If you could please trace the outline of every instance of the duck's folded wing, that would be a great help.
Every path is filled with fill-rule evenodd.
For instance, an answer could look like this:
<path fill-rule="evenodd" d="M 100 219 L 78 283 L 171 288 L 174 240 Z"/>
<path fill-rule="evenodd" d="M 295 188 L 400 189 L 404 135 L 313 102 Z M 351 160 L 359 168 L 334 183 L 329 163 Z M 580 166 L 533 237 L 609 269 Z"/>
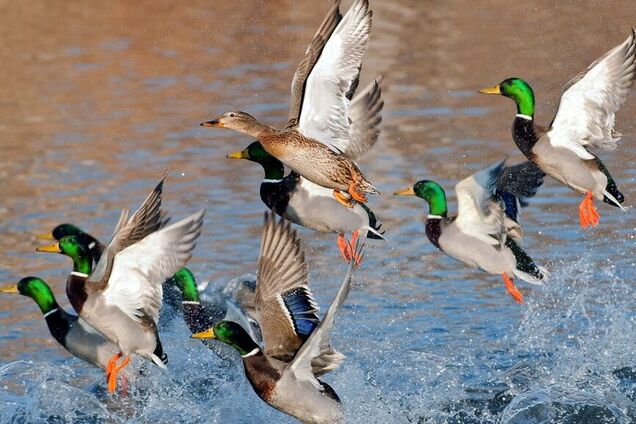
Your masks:
<path fill-rule="evenodd" d="M 317 61 L 306 79 L 298 126 L 298 130 L 306 136 L 321 141 L 337 152 L 346 152 L 350 141 L 350 118 L 348 112 L 351 96 L 357 86 L 362 58 L 367 48 L 371 25 L 372 13 L 369 9 L 368 0 L 356 0 L 331 35 Z"/>
<path fill-rule="evenodd" d="M 291 360 L 300 346 L 318 324 L 319 320 L 316 314 L 318 308 L 308 287 L 308 271 L 303 250 L 296 232 L 292 230 L 289 222 L 276 219 L 275 214 L 267 212 L 265 217 L 258 268 L 256 292 L 256 308 L 263 338 L 266 353 L 282 360 Z"/>
<path fill-rule="evenodd" d="M 501 235 L 504 231 L 504 214 L 498 203 L 493 200 L 494 191 L 504 166 L 504 161 L 477 172 L 456 184 L 455 188 L 458 206 L 458 213 L 455 223 L 462 232 L 490 244 L 498 244 L 502 242 Z"/>
<path fill-rule="evenodd" d="M 111 241 L 106 249 L 102 254 L 97 264 L 95 269 L 88 280 L 89 282 L 103 285 L 108 281 L 112 268 L 114 259 L 117 254 L 128 247 L 140 241 L 150 234 L 158 230 L 165 223 L 165 216 L 162 212 L 161 205 L 163 185 L 166 175 L 164 175 L 133 216 L 128 219 L 128 210 L 126 209 L 122 212 Z"/>
<path fill-rule="evenodd" d="M 621 135 L 614 132 L 614 124 L 615 114 L 626 100 L 636 75 L 636 33 L 633 29 L 631 34 L 625 41 L 608 52 L 589 66 L 586 71 L 578 75 L 566 85 L 560 104 L 548 135 L 551 145 L 564 147 L 573 151 L 582 159 L 594 159 L 593 155 L 587 151 L 586 146 L 610 149 L 614 149 Z"/>
<path fill-rule="evenodd" d="M 339 8 L 340 4 L 340 0 L 336 0 L 324 19 L 307 49 L 303 58 L 297 67 L 291 85 L 291 94 L 289 114 L 287 128 L 293 128 L 297 126 L 299 121 L 304 98 L 306 84 L 308 75 L 310 74 L 323 51 L 325 45 L 342 18 Z"/>
<path fill-rule="evenodd" d="M 144 315 L 150 317 L 156 324 L 162 303 L 162 283 L 186 264 L 191 256 L 202 227 L 204 211 L 202 210 L 184 219 L 151 234 L 141 241 L 130 246 L 118 253 L 114 259 L 112 271 L 103 295 L 105 302 L 118 307 L 129 316 L 139 322 Z"/>
<path fill-rule="evenodd" d="M 301 347 L 288 368 L 298 380 L 311 382 L 320 390 L 320 384 L 314 376 L 315 372 L 316 360 L 322 358 L 328 357 L 333 351 L 330 340 L 336 315 L 349 294 L 353 272 L 356 266 L 356 261 L 351 261 L 347 274 L 342 282 L 337 294 L 330 306 L 323 320 L 313 332 L 307 341 Z M 335 369 L 344 356 L 340 355 L 337 358 L 337 362 L 330 364 L 328 370 Z M 363 256 L 362 245 L 356 244 L 355 249 L 360 256 Z"/>

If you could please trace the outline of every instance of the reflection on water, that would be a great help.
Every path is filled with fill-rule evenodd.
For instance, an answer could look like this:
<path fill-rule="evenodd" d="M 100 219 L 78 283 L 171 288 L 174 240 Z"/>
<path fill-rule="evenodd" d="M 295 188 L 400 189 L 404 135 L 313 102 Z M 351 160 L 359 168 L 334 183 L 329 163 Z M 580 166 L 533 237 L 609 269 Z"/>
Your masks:
<path fill-rule="evenodd" d="M 304 48 L 328 7 L 312 1 L 195 1 L 184 4 L 166 1 L 112 2 L 35 2 L 1 3 L 0 26 L 3 83 L 0 87 L 0 187 L 1 281 L 14 281 L 25 275 L 41 275 L 63 297 L 62 285 L 71 264 L 65 258 L 35 255 L 36 235 L 63 221 L 73 221 L 107 240 L 122 206 L 135 207 L 165 169 L 171 172 L 166 184 L 166 208 L 177 217 L 207 206 L 206 227 L 191 265 L 213 293 L 230 279 L 255 270 L 263 205 L 258 196 L 259 166 L 224 160 L 225 154 L 246 146 L 251 140 L 238 134 L 201 128 L 197 124 L 225 110 L 243 108 L 273 125 L 284 124 L 290 79 Z M 578 197 L 550 180 L 524 213 L 527 251 L 552 270 L 552 281 L 544 287 L 522 286 L 529 304 L 519 307 L 511 302 L 498 279 L 467 269 L 435 251 L 423 236 L 424 202 L 395 201 L 388 195 L 371 201 L 387 232 L 388 243 L 374 243 L 336 328 L 335 343 L 349 358 L 342 368 L 326 378 L 342 397 L 350 422 L 559 422 L 630 423 L 636 415 L 634 365 L 634 217 L 601 204 L 601 228 L 580 231 L 575 215 Z M 535 2 L 467 1 L 373 1 L 374 28 L 363 74 L 363 85 L 380 73 L 386 76 L 384 130 L 376 149 L 361 161 L 366 174 L 385 194 L 423 177 L 433 178 L 449 189 L 458 179 L 507 155 L 519 155 L 509 137 L 514 108 L 509 100 L 476 95 L 477 89 L 513 75 L 527 79 L 536 90 L 539 122 L 549 124 L 564 83 L 606 50 L 623 40 L 636 22 L 636 9 L 630 1 Z M 190 342 L 181 320 L 163 316 L 164 343 L 171 360 L 168 373 L 148 368 L 132 400 L 112 400 L 103 392 L 102 375 L 69 356 L 53 342 L 30 299 L 0 297 L 0 421 L 101 422 L 147 421 L 278 422 L 285 419 L 256 399 L 238 367 L 228 368 L 199 344 Z M 602 154 L 631 205 L 635 191 L 636 98 L 633 94 L 617 118 L 617 128 L 626 135 L 616 152 Z M 346 267 L 334 264 L 333 236 L 302 231 L 308 246 L 314 290 L 321 306 L 330 301 Z"/>

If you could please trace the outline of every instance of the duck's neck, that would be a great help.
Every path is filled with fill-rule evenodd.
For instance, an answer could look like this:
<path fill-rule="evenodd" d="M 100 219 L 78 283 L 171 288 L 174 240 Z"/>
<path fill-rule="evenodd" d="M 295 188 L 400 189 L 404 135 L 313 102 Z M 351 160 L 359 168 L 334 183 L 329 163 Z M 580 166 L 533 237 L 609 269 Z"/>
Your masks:
<path fill-rule="evenodd" d="M 535 130 L 534 120 L 522 115 L 518 115 L 513 122 L 512 131 L 513 139 L 521 152 L 531 161 L 535 158 L 532 149 L 538 140 L 538 136 Z"/>
<path fill-rule="evenodd" d="M 85 302 L 88 297 L 86 283 L 88 275 L 73 271 L 67 279 L 66 288 L 66 292 L 70 303 L 77 313 L 81 315 L 82 310 Z"/>
<path fill-rule="evenodd" d="M 253 121 L 248 123 L 243 124 L 241 127 L 236 129 L 238 131 L 251 136 L 255 138 L 260 141 L 262 138 L 275 133 L 279 131 L 274 128 L 269 126 L 261 123 L 257 121 Z"/>
<path fill-rule="evenodd" d="M 264 182 L 274 182 L 283 179 L 284 175 L 284 165 L 277 159 L 271 156 L 268 157 L 259 161 L 259 162 L 263 168 L 265 174 L 265 178 Z"/>
<path fill-rule="evenodd" d="M 68 313 L 61 308 L 57 307 L 44 316 L 51 335 L 62 345 L 66 346 L 65 338 L 71 329 L 73 324 L 77 321 L 77 317 Z"/>
<path fill-rule="evenodd" d="M 71 256 L 73 263 L 73 271 L 76 272 L 88 275 L 92 272 L 92 257 L 84 252 L 79 251 L 78 253 Z"/>
<path fill-rule="evenodd" d="M 429 205 L 429 218 L 434 217 L 447 217 L 447 202 L 445 194 L 443 190 L 440 185 L 439 190 L 436 190 L 434 194 L 430 196 L 426 199 Z"/>
<path fill-rule="evenodd" d="M 535 111 L 535 102 L 534 93 L 530 90 L 526 90 L 517 94 L 513 98 L 517 106 L 517 116 L 525 118 L 529 120 L 533 120 Z"/>

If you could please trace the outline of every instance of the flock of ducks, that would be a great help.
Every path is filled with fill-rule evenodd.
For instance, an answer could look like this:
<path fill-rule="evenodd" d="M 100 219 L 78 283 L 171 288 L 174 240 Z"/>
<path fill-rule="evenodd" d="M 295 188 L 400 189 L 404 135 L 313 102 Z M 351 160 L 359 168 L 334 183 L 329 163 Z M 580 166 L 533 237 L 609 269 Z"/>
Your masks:
<path fill-rule="evenodd" d="M 381 76 L 357 93 L 362 58 L 367 48 L 372 20 L 368 0 L 356 0 L 343 17 L 337 0 L 321 24 L 294 75 L 288 123 L 283 131 L 263 124 L 245 112 L 231 111 L 200 125 L 207 127 L 220 127 L 242 132 L 258 140 L 227 158 L 257 161 L 266 173 L 260 187 L 261 199 L 271 211 L 265 214 L 255 287 L 247 284 L 235 302 L 227 303 L 225 315 L 201 303 L 194 274 L 186 266 L 202 229 L 204 210 L 171 224 L 162 206 L 163 177 L 133 215 L 124 209 L 107 246 L 74 224 L 60 224 L 48 236 L 56 242 L 36 250 L 67 255 L 74 264 L 66 283 L 66 294 L 77 316 L 60 308 L 50 287 L 39 277 L 25 277 L 16 284 L 0 289 L 4 293 L 18 293 L 33 299 L 41 309 L 52 336 L 70 353 L 106 371 L 108 391 L 116 392 L 119 375 L 135 354 L 165 369 L 167 361 L 157 329 L 165 286 L 174 286 L 181 294 L 181 309 L 194 339 L 216 340 L 234 347 L 242 357 L 245 374 L 257 395 L 271 406 L 302 421 L 320 423 L 342 422 L 344 415 L 338 394 L 319 378 L 338 367 L 345 357 L 331 346 L 330 337 L 336 314 L 349 293 L 353 272 L 363 259 L 363 245 L 358 238 L 383 239 L 384 232 L 367 203 L 367 196 L 380 194 L 355 163 L 377 142 L 383 106 Z M 430 208 L 425 223 L 426 236 L 436 248 L 465 264 L 502 277 L 508 292 L 518 302 L 523 302 L 522 293 L 514 286 L 513 277 L 538 285 L 549 276 L 521 247 L 523 232 L 518 219 L 520 210 L 540 187 L 546 174 L 585 196 L 578 209 L 581 227 L 597 226 L 600 217 L 594 205 L 594 198 L 622 209 L 624 198 L 607 168 L 589 147 L 614 149 L 620 137 L 614 130 L 614 116 L 626 99 L 636 75 L 636 33 L 633 29 L 628 38 L 596 61 L 566 85 L 558 111 L 548 129 L 534 124 L 535 100 L 531 85 L 516 77 L 479 92 L 512 98 L 518 108 L 512 129 L 513 139 L 528 161 L 517 164 L 496 163 L 460 181 L 455 187 L 459 213 L 450 217 L 444 188 L 433 180 L 422 180 L 394 194 L 423 198 Z M 337 245 L 349 268 L 322 321 L 309 286 L 309 273 L 304 250 L 290 222 L 318 231 L 338 234 Z M 214 351 L 214 341 L 206 344 Z M 285 176 L 285 165 L 292 171 Z"/>

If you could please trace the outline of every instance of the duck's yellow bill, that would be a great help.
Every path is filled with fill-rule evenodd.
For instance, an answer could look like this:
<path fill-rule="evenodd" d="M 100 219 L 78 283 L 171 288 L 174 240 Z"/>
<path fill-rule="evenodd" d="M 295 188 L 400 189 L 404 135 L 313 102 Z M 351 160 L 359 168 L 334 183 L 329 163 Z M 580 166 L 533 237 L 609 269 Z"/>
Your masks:
<path fill-rule="evenodd" d="M 56 243 L 49 245 L 36 248 L 36 251 L 39 252 L 60 253 L 61 253 L 61 250 L 59 246 L 59 242 L 56 242 Z"/>
<path fill-rule="evenodd" d="M 500 87 L 500 85 L 495 85 L 497 86 L 483 88 L 479 90 L 479 93 L 486 94 L 501 94 Z"/>
<path fill-rule="evenodd" d="M 191 335 L 191 338 L 196 339 L 207 339 L 212 338 L 212 339 L 216 338 L 214 333 L 213 328 L 208 328 L 210 329 L 200 332 Z"/>
<path fill-rule="evenodd" d="M 8 285 L 10 286 L 0 287 L 0 293 L 4 293 L 19 294 L 19 289 L 18 291 L 17 285 Z"/>
<path fill-rule="evenodd" d="M 39 239 L 49 240 L 53 240 L 55 239 L 52 233 L 43 233 L 45 234 L 40 234 L 36 236 Z"/>
<path fill-rule="evenodd" d="M 415 193 L 413 187 L 410 187 L 408 188 L 394 192 L 394 195 L 411 196 L 415 195 Z"/>
<path fill-rule="evenodd" d="M 247 149 L 240 152 L 237 152 L 231 153 L 226 156 L 226 158 L 237 159 L 249 159 L 249 157 L 250 157 L 248 152 Z"/>

